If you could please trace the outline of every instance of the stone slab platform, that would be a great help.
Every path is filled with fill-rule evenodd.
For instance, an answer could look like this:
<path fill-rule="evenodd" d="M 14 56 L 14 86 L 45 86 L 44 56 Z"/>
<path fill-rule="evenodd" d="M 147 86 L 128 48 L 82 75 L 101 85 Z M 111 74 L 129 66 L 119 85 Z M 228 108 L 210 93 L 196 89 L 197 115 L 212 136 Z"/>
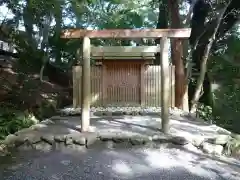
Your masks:
<path fill-rule="evenodd" d="M 211 154 L 220 155 L 224 153 L 227 143 L 233 139 L 232 134 L 228 131 L 215 125 L 210 125 L 201 121 L 193 120 L 178 116 L 171 116 L 170 131 L 170 135 L 166 136 L 160 131 L 161 125 L 161 118 L 158 116 L 132 116 L 124 115 L 120 116 L 91 116 L 91 125 L 90 132 L 81 134 L 80 117 L 76 116 L 56 116 L 44 121 L 29 128 L 21 130 L 13 135 L 8 136 L 0 147 L 0 151 L 4 152 L 7 149 L 12 148 L 26 148 L 26 146 L 40 150 L 46 150 L 57 149 L 63 147 L 71 147 L 76 149 L 80 149 L 83 147 L 88 147 L 98 142 L 112 142 L 115 144 L 126 143 L 134 145 L 165 144 L 174 144 L 182 146 L 185 146 L 189 144 L 198 151 L 200 149 Z"/>

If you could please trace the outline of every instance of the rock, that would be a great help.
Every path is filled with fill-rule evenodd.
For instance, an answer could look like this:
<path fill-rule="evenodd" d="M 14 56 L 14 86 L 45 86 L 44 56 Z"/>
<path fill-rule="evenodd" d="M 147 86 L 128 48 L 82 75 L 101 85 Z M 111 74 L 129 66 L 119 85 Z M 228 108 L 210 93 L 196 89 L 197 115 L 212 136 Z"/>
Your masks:
<path fill-rule="evenodd" d="M 101 141 L 112 141 L 114 137 L 115 139 L 115 136 L 117 140 L 119 137 L 120 136 L 117 136 L 117 133 L 112 134 L 114 133 L 111 132 L 99 132 L 98 136 Z"/>
<path fill-rule="evenodd" d="M 221 134 L 223 135 L 217 135 L 217 137 L 208 139 L 207 142 L 214 144 L 221 145 L 223 145 L 228 144 L 226 143 L 232 139 L 230 135 L 225 135 Z"/>
<path fill-rule="evenodd" d="M 55 141 L 60 143 L 61 142 L 65 142 L 66 140 L 66 136 L 64 135 L 57 135 L 53 137 L 55 138 L 54 139 Z"/>
<path fill-rule="evenodd" d="M 25 143 L 17 147 L 18 150 L 22 150 L 26 151 L 27 150 L 31 150 L 35 149 L 35 145 L 38 143 L 34 144 L 31 143 L 27 141 Z"/>
<path fill-rule="evenodd" d="M 130 139 L 126 139 L 119 137 L 113 137 L 112 140 L 114 143 L 121 143 L 129 140 Z"/>
<path fill-rule="evenodd" d="M 180 145 L 185 145 L 189 143 L 189 142 L 186 138 L 178 136 L 173 136 L 170 140 L 173 144 Z"/>
<path fill-rule="evenodd" d="M 52 150 L 52 147 L 49 143 L 45 142 L 40 142 L 34 145 L 34 147 L 35 149 L 41 151 L 48 152 Z"/>
<path fill-rule="evenodd" d="M 153 135 L 151 138 L 152 141 L 158 143 L 167 143 L 171 142 L 170 139 L 171 138 L 163 134 L 159 134 L 157 135 Z"/>
<path fill-rule="evenodd" d="M 112 142 L 119 143 L 129 141 L 131 136 L 121 133 L 117 132 L 101 132 L 99 135 L 99 139 L 102 141 L 114 141 Z"/>
<path fill-rule="evenodd" d="M 25 141 L 25 139 L 23 139 L 19 136 L 18 136 L 11 134 L 7 136 L 3 142 L 3 144 L 7 145 L 8 146 L 18 146 L 24 143 Z"/>
<path fill-rule="evenodd" d="M 32 134 L 34 135 L 27 137 L 27 141 L 32 144 L 35 144 L 40 142 L 41 140 L 41 135 L 36 134 Z"/>
<path fill-rule="evenodd" d="M 126 109 L 123 113 L 123 115 L 131 115 L 131 111 L 127 110 Z"/>
<path fill-rule="evenodd" d="M 191 140 L 191 144 L 197 147 L 200 147 L 205 140 L 206 139 L 202 136 L 197 136 L 199 137 L 195 137 Z"/>
<path fill-rule="evenodd" d="M 86 139 L 86 147 L 90 147 L 88 146 L 92 145 L 98 140 L 97 135 L 96 133 L 88 133 L 84 134 L 84 135 Z"/>
<path fill-rule="evenodd" d="M 204 142 L 202 145 L 202 148 L 204 152 L 211 154 L 222 155 L 223 151 L 223 147 L 222 145 L 212 144 L 208 142 Z"/>
<path fill-rule="evenodd" d="M 82 133 L 70 133 L 72 134 L 68 134 L 66 137 L 66 143 L 64 144 L 69 145 L 75 144 L 80 145 L 85 145 L 86 143 L 86 139 L 83 135 Z"/>
<path fill-rule="evenodd" d="M 3 143 L 8 145 L 9 144 L 14 144 L 15 140 L 19 139 L 18 138 L 16 135 L 11 134 L 7 136 L 3 142 Z"/>
<path fill-rule="evenodd" d="M 26 128 L 22 129 L 15 133 L 15 135 L 18 135 L 16 136 L 23 134 L 29 133 L 30 132 L 34 132 L 34 130 L 30 128 Z"/>
<path fill-rule="evenodd" d="M 240 134 L 238 134 L 232 133 L 231 136 L 235 139 L 240 141 Z"/>
<path fill-rule="evenodd" d="M 190 143 L 185 145 L 184 144 L 183 148 L 191 152 L 200 153 L 202 153 L 200 149 L 193 145 L 193 144 Z"/>
<path fill-rule="evenodd" d="M 149 139 L 142 137 L 134 137 L 130 138 L 130 141 L 132 145 L 143 145 L 150 141 Z"/>
<path fill-rule="evenodd" d="M 103 116 L 112 116 L 112 112 L 106 111 L 104 111 L 103 114 Z"/>
<path fill-rule="evenodd" d="M 112 112 L 112 116 L 121 116 L 125 114 L 121 111 L 114 111 L 116 112 Z"/>
<path fill-rule="evenodd" d="M 43 128 L 46 128 L 47 126 L 47 125 L 40 123 L 38 124 L 36 124 L 30 127 L 32 130 L 39 130 Z"/>
<path fill-rule="evenodd" d="M 82 136 L 75 136 L 73 139 L 73 143 L 79 145 L 83 145 L 81 146 L 86 145 L 86 138 Z"/>
<path fill-rule="evenodd" d="M 53 145 L 55 143 L 54 136 L 52 135 L 43 135 L 41 138 L 41 140 L 49 144 L 49 145 Z"/>
<path fill-rule="evenodd" d="M 141 116 L 146 116 L 148 114 L 144 111 L 140 111 L 139 114 Z"/>
<path fill-rule="evenodd" d="M 73 143 L 73 139 L 71 135 L 69 137 L 69 134 L 66 138 L 65 143 L 66 146 L 72 145 Z"/>
<path fill-rule="evenodd" d="M 138 111 L 132 111 L 131 114 L 132 116 L 136 116 L 140 114 L 139 113 Z"/>
<path fill-rule="evenodd" d="M 98 116 L 103 116 L 104 115 L 103 112 L 99 111 L 95 112 L 93 112 L 93 115 Z"/>
<path fill-rule="evenodd" d="M 215 125 L 217 128 L 217 133 L 226 135 L 230 135 L 233 134 L 229 131 L 221 127 L 219 127 Z"/>
<path fill-rule="evenodd" d="M 226 155 L 232 155 L 236 156 L 237 154 L 239 157 L 240 153 L 240 140 L 236 139 L 233 139 L 231 140 L 225 145 L 224 152 Z"/>

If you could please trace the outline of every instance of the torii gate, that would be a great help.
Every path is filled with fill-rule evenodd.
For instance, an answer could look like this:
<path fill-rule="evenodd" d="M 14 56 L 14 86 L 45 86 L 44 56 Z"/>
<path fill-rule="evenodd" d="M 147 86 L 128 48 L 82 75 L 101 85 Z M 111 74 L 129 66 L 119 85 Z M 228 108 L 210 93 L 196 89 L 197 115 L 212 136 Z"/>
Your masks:
<path fill-rule="evenodd" d="M 86 133 L 89 129 L 90 123 L 90 98 L 91 94 L 90 79 L 90 69 L 91 47 L 90 38 L 126 38 L 130 39 L 135 38 L 161 38 L 160 46 L 161 50 L 160 52 L 161 72 L 161 87 L 162 91 L 161 96 L 161 100 L 162 108 L 161 112 L 162 122 L 162 129 L 164 133 L 168 133 L 169 127 L 169 92 L 168 88 L 169 84 L 169 76 L 168 39 L 171 38 L 185 39 L 190 37 L 191 32 L 191 28 L 185 28 L 183 29 L 143 29 L 139 30 L 133 29 L 117 29 L 95 30 L 73 29 L 68 29 L 63 31 L 61 37 L 70 39 L 71 38 L 83 38 L 83 55 L 82 82 L 83 86 L 82 93 L 81 121 L 81 131 Z"/>

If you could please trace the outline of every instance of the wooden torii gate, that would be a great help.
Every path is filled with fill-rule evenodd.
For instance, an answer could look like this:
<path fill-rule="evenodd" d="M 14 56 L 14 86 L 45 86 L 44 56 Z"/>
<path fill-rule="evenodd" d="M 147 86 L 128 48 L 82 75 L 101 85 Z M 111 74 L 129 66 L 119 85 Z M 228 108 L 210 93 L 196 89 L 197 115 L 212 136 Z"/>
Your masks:
<path fill-rule="evenodd" d="M 81 128 L 82 132 L 86 132 L 89 130 L 90 122 L 90 100 L 91 96 L 90 77 L 90 69 L 91 47 L 90 38 L 126 38 L 130 39 L 137 38 L 161 38 L 160 48 L 161 48 L 160 54 L 161 70 L 161 87 L 162 91 L 161 96 L 162 111 L 161 109 L 162 125 L 162 129 L 164 133 L 168 133 L 169 127 L 169 89 L 168 91 L 169 83 L 169 61 L 168 54 L 169 50 L 168 45 L 168 38 L 175 38 L 182 39 L 190 37 L 191 29 L 186 28 L 184 29 L 142 29 L 138 30 L 134 29 L 117 29 L 95 30 L 73 29 L 68 29 L 63 31 L 61 37 L 70 39 L 75 38 L 83 38 L 83 57 L 82 80 L 83 87 L 82 92 L 81 120 Z"/>

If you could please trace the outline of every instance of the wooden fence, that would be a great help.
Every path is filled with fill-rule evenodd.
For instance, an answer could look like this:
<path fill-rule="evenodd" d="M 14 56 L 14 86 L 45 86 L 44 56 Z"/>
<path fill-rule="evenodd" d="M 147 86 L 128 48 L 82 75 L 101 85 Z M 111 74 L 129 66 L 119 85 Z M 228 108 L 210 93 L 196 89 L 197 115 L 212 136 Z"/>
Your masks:
<path fill-rule="evenodd" d="M 141 67 L 139 71 L 135 70 L 138 68 L 124 68 L 124 70 L 117 66 L 116 69 L 109 68 L 108 66 L 92 66 L 91 69 L 91 87 L 91 106 L 124 106 L 128 105 L 137 106 L 149 106 L 156 107 L 161 106 L 161 66 L 146 65 Z M 82 70 L 82 66 L 73 66 L 73 107 L 81 107 L 82 84 L 81 82 Z M 175 102 L 175 92 L 174 88 L 175 84 L 174 79 L 174 66 L 170 66 L 170 79 L 169 90 L 171 93 L 169 105 L 174 108 Z"/>

